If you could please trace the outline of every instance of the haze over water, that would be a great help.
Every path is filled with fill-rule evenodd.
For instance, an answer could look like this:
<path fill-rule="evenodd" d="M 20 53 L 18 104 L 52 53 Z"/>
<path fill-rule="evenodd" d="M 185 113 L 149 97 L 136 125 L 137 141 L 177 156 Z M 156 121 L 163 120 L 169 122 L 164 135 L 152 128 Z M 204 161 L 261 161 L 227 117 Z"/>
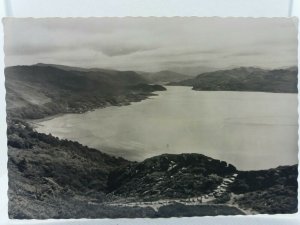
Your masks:
<path fill-rule="evenodd" d="M 297 142 L 298 134 L 297 94 L 249 92 L 230 92 L 194 91 L 189 87 L 168 87 L 166 92 L 157 92 L 158 96 L 127 106 L 118 107 L 114 106 L 96 110 L 82 114 L 66 114 L 47 121 L 40 122 L 37 131 L 51 134 L 58 137 L 77 141 L 81 144 L 96 148 L 110 154 L 121 156 L 127 159 L 140 161 L 149 157 L 165 153 L 199 153 L 231 163 L 241 170 L 252 170 L 272 168 L 281 165 L 290 165 L 298 162 L 297 156 L 298 152 Z"/>

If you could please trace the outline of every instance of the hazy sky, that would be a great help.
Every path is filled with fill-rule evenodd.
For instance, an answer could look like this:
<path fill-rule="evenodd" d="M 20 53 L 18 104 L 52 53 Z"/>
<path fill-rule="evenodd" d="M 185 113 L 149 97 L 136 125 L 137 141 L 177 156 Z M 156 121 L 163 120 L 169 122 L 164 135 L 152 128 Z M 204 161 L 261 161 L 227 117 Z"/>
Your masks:
<path fill-rule="evenodd" d="M 123 70 L 157 71 L 167 69 L 176 71 L 196 74 L 208 70 L 244 66 L 255 66 L 267 68 L 277 68 L 297 65 L 297 23 L 294 19 L 280 18 L 274 19 L 228 18 L 192 18 L 92 18 L 84 19 L 80 18 L 66 19 L 53 18 L 49 19 L 4 19 L 6 66 L 42 63 L 62 64 L 71 66 L 109 68 Z"/>

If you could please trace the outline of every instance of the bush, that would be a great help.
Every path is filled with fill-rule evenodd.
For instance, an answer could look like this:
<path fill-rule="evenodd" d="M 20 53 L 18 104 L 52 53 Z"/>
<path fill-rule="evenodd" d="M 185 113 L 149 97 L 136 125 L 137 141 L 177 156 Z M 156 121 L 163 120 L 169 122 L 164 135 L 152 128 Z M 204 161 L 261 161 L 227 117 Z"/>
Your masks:
<path fill-rule="evenodd" d="M 25 141 L 21 138 L 15 134 L 10 134 L 12 135 L 8 135 L 8 145 L 12 147 L 21 149 L 26 147 Z"/>
<path fill-rule="evenodd" d="M 18 164 L 17 162 L 17 167 L 20 172 L 24 172 L 27 168 L 27 163 L 25 159 L 22 159 Z"/>

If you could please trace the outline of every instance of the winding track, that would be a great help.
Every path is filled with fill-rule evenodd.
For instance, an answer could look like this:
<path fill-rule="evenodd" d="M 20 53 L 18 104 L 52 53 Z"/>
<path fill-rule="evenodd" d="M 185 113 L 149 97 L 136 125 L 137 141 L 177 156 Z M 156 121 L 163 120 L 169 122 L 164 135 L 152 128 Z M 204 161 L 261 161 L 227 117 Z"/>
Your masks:
<path fill-rule="evenodd" d="M 223 194 L 227 192 L 229 184 L 233 183 L 237 177 L 236 173 L 228 177 L 223 178 L 223 180 L 221 184 L 214 190 L 210 193 L 205 195 L 198 196 L 190 198 L 170 199 L 163 199 L 156 201 L 148 201 L 142 202 L 136 201 L 132 201 L 124 199 L 108 203 L 109 205 L 114 206 L 145 207 L 150 207 L 157 211 L 161 206 L 164 206 L 176 203 L 178 203 L 186 205 L 199 205 L 211 202 L 219 197 Z"/>

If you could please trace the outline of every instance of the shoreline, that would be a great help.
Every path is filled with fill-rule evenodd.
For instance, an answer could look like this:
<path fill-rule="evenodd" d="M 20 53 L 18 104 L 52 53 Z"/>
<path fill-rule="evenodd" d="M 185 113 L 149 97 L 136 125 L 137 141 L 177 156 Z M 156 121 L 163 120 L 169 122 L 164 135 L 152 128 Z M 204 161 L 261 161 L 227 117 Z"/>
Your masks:
<path fill-rule="evenodd" d="M 49 116 L 39 119 L 26 119 L 25 121 L 34 129 L 43 125 L 38 124 L 45 121 L 51 120 L 64 115 L 65 115 L 70 113 L 61 113 L 57 114 Z"/>
<path fill-rule="evenodd" d="M 208 90 L 201 89 L 203 90 L 198 89 L 194 89 L 193 86 L 185 85 L 177 85 L 167 84 L 164 86 L 175 87 L 189 87 L 191 90 L 199 92 L 232 92 L 249 93 L 258 93 L 275 94 L 294 94 L 298 95 L 300 92 L 279 92 L 263 91 L 258 91 L 252 90 L 254 91 L 248 90 L 210 90 L 206 89 Z"/>
<path fill-rule="evenodd" d="M 43 132 L 41 131 L 50 132 L 51 130 L 55 131 L 55 127 L 52 129 L 47 130 L 47 123 L 41 124 L 45 121 L 51 121 L 48 123 L 52 124 L 51 120 L 60 117 L 57 121 L 64 121 L 65 118 L 71 118 L 75 117 L 82 118 L 85 116 L 77 115 L 75 114 L 81 114 L 85 113 L 92 112 L 99 109 L 103 109 L 110 106 L 119 107 L 129 105 L 134 105 L 134 103 L 138 103 L 144 100 L 148 100 L 155 99 L 157 98 L 152 96 L 164 96 L 168 92 L 160 92 L 160 90 L 157 94 L 151 93 L 148 95 L 141 95 L 137 96 L 136 100 L 128 103 L 127 101 L 119 102 L 115 104 L 108 104 L 95 108 L 88 109 L 84 112 L 72 112 L 60 113 L 50 116 L 45 117 L 40 119 L 27 120 L 34 129 L 39 130 L 39 128 L 42 134 Z M 135 149 L 132 147 L 128 147 L 124 148 L 123 145 L 121 150 L 118 145 L 117 149 L 122 153 L 122 154 L 116 154 L 115 152 L 111 152 L 110 149 L 116 149 L 116 147 L 111 147 L 112 145 L 106 145 L 104 150 L 102 144 L 104 143 L 99 143 L 101 145 L 90 145 L 95 139 L 93 141 L 84 143 L 91 148 L 99 149 L 99 150 L 111 155 L 124 157 L 131 161 L 136 161 L 140 162 L 147 158 L 140 159 L 136 159 L 128 158 L 127 150 L 142 150 L 140 149 Z M 282 163 L 270 166 L 266 166 L 257 168 L 250 167 L 242 169 L 240 167 L 238 171 L 259 171 L 274 168 L 287 166 L 291 166 L 299 163 L 297 162 L 293 163 Z M 84 142 L 81 138 L 77 139 L 72 138 L 72 129 L 68 132 L 70 133 L 69 140 L 77 141 L 80 143 Z M 185 152 L 184 149 L 179 149 L 178 153 L 200 153 L 201 149 L 200 150 L 196 150 Z M 165 148 L 161 153 L 158 148 L 158 151 L 154 151 L 156 155 L 167 153 L 168 152 Z M 211 155 L 211 157 L 220 158 L 220 156 L 216 155 Z M 235 161 L 230 161 L 230 159 L 223 158 L 223 160 L 227 160 L 232 163 Z M 114 108 L 111 110 L 121 110 L 121 108 Z M 63 117 L 61 116 L 71 114 L 70 116 Z M 84 123 L 84 120 L 83 120 L 78 123 Z M 123 149 L 125 149 L 125 153 L 123 153 Z M 121 98 L 125 101 L 127 99 Z M 55 120 L 52 122 L 55 124 Z M 68 139 L 68 135 L 65 137 Z M 107 118 L 109 119 L 109 114 Z M 101 113 L 101 110 L 98 112 Z M 56 126 L 60 126 L 59 124 Z M 140 98 L 143 97 L 143 99 Z"/>
<path fill-rule="evenodd" d="M 153 91 L 155 92 L 148 93 L 144 93 L 134 96 L 135 97 L 134 99 L 130 99 L 130 97 L 125 96 L 126 101 L 120 102 L 112 103 L 108 101 L 106 102 L 102 105 L 94 107 L 91 106 L 90 108 L 86 109 L 77 109 L 75 108 L 70 111 L 57 113 L 57 114 L 46 116 L 42 118 L 38 119 L 23 119 L 28 123 L 29 123 L 32 128 L 36 128 L 42 125 L 38 124 L 45 121 L 51 120 L 58 117 L 69 114 L 81 114 L 95 111 L 96 110 L 105 108 L 113 106 L 118 107 L 127 106 L 132 104 L 133 103 L 140 102 L 148 99 L 152 96 L 156 96 L 159 95 L 154 93 L 158 91 Z"/>

